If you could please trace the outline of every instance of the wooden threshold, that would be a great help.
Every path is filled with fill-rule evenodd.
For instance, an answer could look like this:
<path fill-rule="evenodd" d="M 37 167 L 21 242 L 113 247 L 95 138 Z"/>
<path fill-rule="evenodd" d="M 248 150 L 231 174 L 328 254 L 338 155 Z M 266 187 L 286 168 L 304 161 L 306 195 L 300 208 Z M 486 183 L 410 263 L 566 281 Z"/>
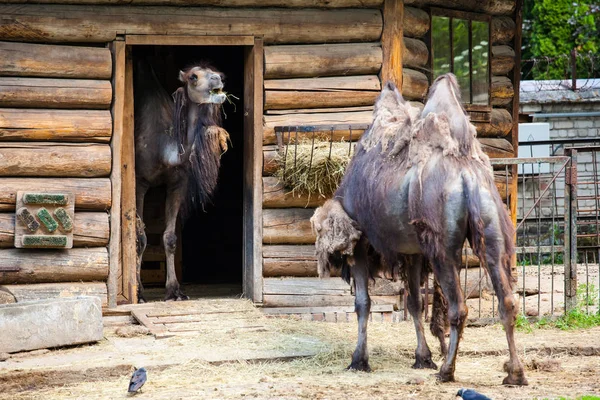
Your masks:
<path fill-rule="evenodd" d="M 192 36 L 170 35 L 126 35 L 126 45 L 167 45 L 190 46 L 254 46 L 254 36 Z"/>

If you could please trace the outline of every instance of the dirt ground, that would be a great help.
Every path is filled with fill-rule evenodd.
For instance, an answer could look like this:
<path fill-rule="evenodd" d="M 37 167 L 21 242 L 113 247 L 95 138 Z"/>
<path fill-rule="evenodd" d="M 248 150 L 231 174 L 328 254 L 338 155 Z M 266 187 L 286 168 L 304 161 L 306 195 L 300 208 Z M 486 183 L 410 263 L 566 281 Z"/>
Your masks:
<path fill-rule="evenodd" d="M 149 335 L 118 336 L 115 326 L 105 326 L 105 339 L 97 344 L 15 356 L 0 364 L 0 399 L 117 399 L 129 397 L 126 391 L 133 366 L 148 368 L 148 380 L 136 399 L 453 399 L 460 387 L 472 388 L 494 399 L 540 399 L 600 394 L 600 328 L 575 331 L 561 331 L 554 329 L 535 330 L 531 333 L 517 332 L 518 350 L 527 366 L 527 375 L 530 385 L 526 387 L 505 387 L 500 384 L 503 378 L 502 365 L 507 358 L 505 335 L 500 325 L 466 329 L 457 363 L 456 382 L 442 384 L 436 381 L 433 370 L 415 370 L 411 368 L 416 341 L 412 322 L 374 322 L 369 325 L 369 343 L 373 373 L 363 373 L 346 371 L 356 340 L 356 323 L 313 322 L 296 319 L 266 318 L 261 313 L 250 311 L 256 320 L 264 329 L 242 333 L 231 330 L 209 330 L 191 336 L 156 339 Z M 284 352 L 295 346 L 299 349 L 309 347 L 315 355 L 311 357 L 300 357 L 287 361 L 264 361 L 264 357 L 240 357 L 250 361 L 215 363 L 206 361 L 205 353 L 249 354 L 255 351 Z M 439 366 L 438 348 L 434 338 L 427 336 Z"/>

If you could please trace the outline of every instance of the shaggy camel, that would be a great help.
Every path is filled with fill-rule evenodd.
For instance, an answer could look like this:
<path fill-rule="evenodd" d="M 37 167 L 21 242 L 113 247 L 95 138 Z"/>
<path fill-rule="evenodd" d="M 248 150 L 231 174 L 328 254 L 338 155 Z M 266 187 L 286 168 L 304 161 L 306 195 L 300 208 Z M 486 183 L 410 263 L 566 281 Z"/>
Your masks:
<path fill-rule="evenodd" d="M 166 227 L 163 236 L 167 265 L 167 274 L 165 300 L 185 300 L 189 298 L 181 291 L 175 272 L 174 262 L 177 239 L 175 232 L 177 219 L 182 206 L 204 205 L 209 201 L 216 187 L 219 173 L 221 154 L 227 150 L 228 133 L 221 126 L 221 105 L 226 99 L 222 74 L 208 65 L 197 65 L 180 72 L 178 77 L 183 84 L 171 97 L 160 84 L 149 64 L 139 59 L 135 71 L 135 138 L 136 204 L 139 220 L 143 221 L 138 224 L 138 256 L 137 265 L 138 299 L 143 302 L 143 288 L 140 276 L 142 256 L 147 243 L 143 222 L 144 197 L 150 187 L 166 185 L 165 219 Z"/>
<path fill-rule="evenodd" d="M 476 139 L 476 132 L 461 104 L 459 88 L 454 74 L 446 74 L 436 79 L 431 87 L 427 102 L 421 114 L 404 100 L 393 84 L 387 84 L 376 103 L 373 123 L 357 145 L 356 152 L 334 197 L 317 210 L 311 220 L 317 237 L 316 244 L 320 276 L 328 276 L 330 269 L 341 267 L 345 276 L 352 275 L 355 287 L 355 307 L 358 318 L 358 343 L 349 368 L 368 371 L 367 324 L 370 307 L 368 280 L 383 266 L 398 268 L 409 289 L 409 310 L 413 318 L 418 339 L 415 367 L 437 368 L 431 358 L 431 352 L 426 342 L 421 318 L 422 310 L 420 284 L 425 272 L 423 257 L 428 261 L 447 301 L 450 336 L 448 351 L 438 374 L 440 381 L 453 381 L 458 347 L 468 313 L 458 277 L 461 260 L 461 250 L 466 239 L 483 263 L 491 279 L 497 296 L 510 354 L 508 373 L 503 384 L 527 385 L 522 364 L 517 356 L 514 335 L 514 324 L 518 307 L 512 292 L 514 282 L 511 273 L 514 228 L 494 183 L 491 165 Z M 383 262 L 374 261 L 373 253 L 379 254 Z M 435 333 L 443 342 L 443 331 Z"/>

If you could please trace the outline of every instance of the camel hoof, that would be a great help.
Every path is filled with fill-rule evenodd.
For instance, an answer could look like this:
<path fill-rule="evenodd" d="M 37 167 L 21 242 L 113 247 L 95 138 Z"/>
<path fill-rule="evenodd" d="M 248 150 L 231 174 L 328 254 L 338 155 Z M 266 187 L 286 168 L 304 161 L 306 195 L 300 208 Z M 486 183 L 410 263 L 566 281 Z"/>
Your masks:
<path fill-rule="evenodd" d="M 181 292 L 179 291 L 176 292 L 171 294 L 167 294 L 165 297 L 165 301 L 184 301 L 189 300 L 189 297 Z"/>
<path fill-rule="evenodd" d="M 360 360 L 362 361 L 352 361 L 352 363 L 345 369 L 349 370 L 353 370 L 366 372 L 370 372 L 372 371 L 370 366 L 369 365 L 368 361 Z"/>
<path fill-rule="evenodd" d="M 503 385 L 505 385 L 527 386 L 528 382 L 523 373 L 519 374 L 509 374 L 503 381 Z"/>
<path fill-rule="evenodd" d="M 455 381 L 453 373 L 449 373 L 440 371 L 436 374 L 435 375 L 437 380 L 441 382 L 453 382 Z"/>
<path fill-rule="evenodd" d="M 414 369 L 436 369 L 438 368 L 436 364 L 435 364 L 429 356 L 429 358 L 419 359 L 418 356 L 415 362 L 412 367 Z"/>

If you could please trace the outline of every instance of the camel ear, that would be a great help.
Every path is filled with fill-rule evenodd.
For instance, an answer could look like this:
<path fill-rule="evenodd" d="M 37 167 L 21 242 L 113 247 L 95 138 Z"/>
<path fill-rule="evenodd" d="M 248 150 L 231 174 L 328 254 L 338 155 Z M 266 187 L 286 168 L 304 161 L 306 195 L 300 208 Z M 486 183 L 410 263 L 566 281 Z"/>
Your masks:
<path fill-rule="evenodd" d="M 186 83 L 187 79 L 186 78 L 186 74 L 182 71 L 180 69 L 179 74 L 179 79 L 182 83 Z"/>

